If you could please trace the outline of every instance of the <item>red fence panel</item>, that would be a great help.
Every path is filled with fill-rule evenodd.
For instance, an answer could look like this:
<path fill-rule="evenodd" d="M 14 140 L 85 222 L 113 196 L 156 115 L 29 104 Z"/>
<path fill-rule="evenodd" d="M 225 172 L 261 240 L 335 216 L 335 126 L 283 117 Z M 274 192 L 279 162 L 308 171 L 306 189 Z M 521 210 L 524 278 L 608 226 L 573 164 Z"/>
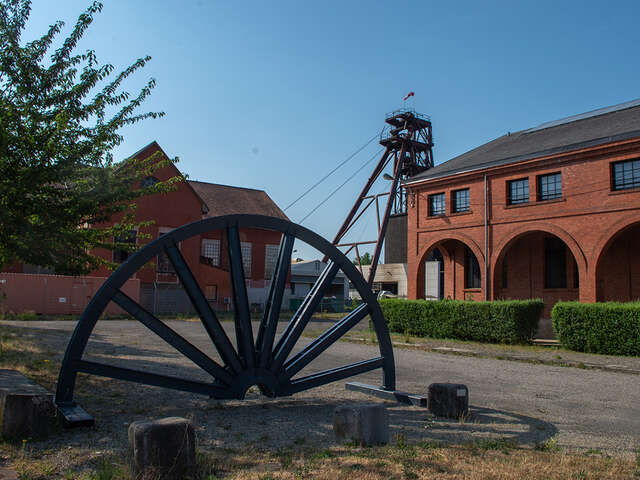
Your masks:
<path fill-rule="evenodd" d="M 84 276 L 80 277 L 40 274 L 30 274 L 2 272 L 0 276 L 0 313 L 18 313 L 31 312 L 44 315 L 80 315 L 91 299 L 106 280 L 106 277 L 96 277 Z M 136 301 L 139 302 L 140 284 L 139 279 L 130 279 L 123 286 L 122 291 Z M 119 314 L 124 312 L 116 305 L 110 302 L 106 310 L 106 314 Z"/>

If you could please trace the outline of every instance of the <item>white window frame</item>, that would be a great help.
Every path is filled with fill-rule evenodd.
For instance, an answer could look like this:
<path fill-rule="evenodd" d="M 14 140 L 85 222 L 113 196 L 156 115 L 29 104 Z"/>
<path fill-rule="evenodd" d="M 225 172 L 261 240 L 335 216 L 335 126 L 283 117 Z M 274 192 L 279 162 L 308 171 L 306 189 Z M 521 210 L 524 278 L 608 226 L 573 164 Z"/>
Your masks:
<path fill-rule="evenodd" d="M 265 280 L 269 280 L 273 278 L 275 271 L 279 250 L 279 245 L 269 244 L 265 244 L 265 272 L 264 276 Z"/>
<path fill-rule="evenodd" d="M 245 278 L 251 278 L 252 254 L 252 242 L 241 242 L 241 247 L 242 259 L 244 274 Z"/>
<path fill-rule="evenodd" d="M 220 266 L 220 251 L 221 243 L 219 239 L 215 239 L 203 238 L 201 242 L 201 256 L 206 258 L 211 259 L 211 265 L 216 266 Z M 208 245 L 211 249 L 206 248 Z"/>

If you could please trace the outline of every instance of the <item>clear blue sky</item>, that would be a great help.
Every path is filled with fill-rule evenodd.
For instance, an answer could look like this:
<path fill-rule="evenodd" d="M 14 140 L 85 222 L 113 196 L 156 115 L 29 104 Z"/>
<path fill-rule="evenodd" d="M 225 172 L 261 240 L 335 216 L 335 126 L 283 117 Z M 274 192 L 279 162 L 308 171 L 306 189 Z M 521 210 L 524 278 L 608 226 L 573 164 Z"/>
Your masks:
<path fill-rule="evenodd" d="M 140 56 L 151 55 L 154 60 L 126 86 L 133 93 L 151 76 L 159 83 L 144 109 L 166 111 L 166 117 L 123 130 L 125 141 L 115 154 L 122 159 L 155 139 L 170 156 L 180 156 L 179 168 L 192 179 L 264 189 L 282 208 L 382 128 L 385 113 L 402 106 L 402 96 L 415 90 L 413 108 L 432 117 L 437 164 L 505 133 L 533 126 L 543 122 L 640 97 L 640 65 L 638 59 L 640 3 L 591 1 L 487 2 L 341 2 L 164 0 L 148 1 L 106 0 L 103 10 L 85 36 L 79 49 L 94 48 L 99 60 L 123 68 Z M 372 168 L 372 164 L 303 224 L 330 239 L 334 235 Z M 89 1 L 35 0 L 25 41 L 39 35 L 56 19 L 65 20 L 67 32 Z M 296 222 L 377 151 L 375 142 L 301 203 L 285 212 Z M 375 235 L 375 220 L 365 221 L 354 233 L 361 240 Z"/>

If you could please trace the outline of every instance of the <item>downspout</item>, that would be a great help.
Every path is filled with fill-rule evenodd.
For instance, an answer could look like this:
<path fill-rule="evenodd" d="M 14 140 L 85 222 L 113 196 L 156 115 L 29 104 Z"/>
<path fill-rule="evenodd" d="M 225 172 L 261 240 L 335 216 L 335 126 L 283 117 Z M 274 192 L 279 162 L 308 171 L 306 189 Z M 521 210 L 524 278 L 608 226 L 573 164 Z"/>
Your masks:
<path fill-rule="evenodd" d="M 485 280 L 484 284 L 485 296 L 485 301 L 489 300 L 489 256 L 488 252 L 489 248 L 488 243 L 488 195 L 487 180 L 487 176 L 488 175 L 484 174 L 484 244 L 485 250 L 484 254 L 485 260 L 485 274 L 484 276 Z"/>

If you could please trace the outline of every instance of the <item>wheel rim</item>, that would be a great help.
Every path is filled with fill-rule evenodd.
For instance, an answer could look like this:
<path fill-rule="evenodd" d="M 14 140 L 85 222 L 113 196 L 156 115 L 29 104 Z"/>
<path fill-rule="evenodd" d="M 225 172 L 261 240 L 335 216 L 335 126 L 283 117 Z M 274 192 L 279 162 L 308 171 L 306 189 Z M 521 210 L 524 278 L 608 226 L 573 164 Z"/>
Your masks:
<path fill-rule="evenodd" d="M 389 390 L 395 390 L 395 370 L 393 352 L 386 324 L 375 296 L 351 261 L 335 247 L 317 234 L 299 225 L 278 218 L 256 215 L 230 215 L 204 219 L 178 228 L 149 243 L 129 258 L 109 277 L 90 302 L 80 318 L 69 343 L 61 366 L 56 394 L 57 406 L 74 405 L 73 396 L 77 373 L 85 373 L 208 395 L 217 399 L 243 398 L 249 386 L 258 385 L 263 394 L 272 397 L 290 395 L 376 369 L 382 369 L 382 387 Z M 98 320 L 111 300 L 212 377 L 210 383 L 189 380 L 83 360 L 88 341 Z M 222 362 L 216 362 L 121 291 L 121 286 L 143 266 L 161 253 L 166 253 Z M 225 230 L 235 320 L 236 348 L 232 343 L 211 307 L 178 247 L 179 242 L 212 230 Z M 243 269 L 239 233 L 242 227 L 280 232 L 282 236 L 276 263 L 258 332 L 254 337 Z M 277 340 L 276 332 L 295 239 L 303 241 L 328 257 L 327 265 Z M 381 351 L 378 357 L 300 377 L 294 376 L 317 358 L 368 314 L 371 319 Z M 324 293 L 339 270 L 349 279 L 364 302 L 293 356 L 292 351 L 323 297 Z"/>

